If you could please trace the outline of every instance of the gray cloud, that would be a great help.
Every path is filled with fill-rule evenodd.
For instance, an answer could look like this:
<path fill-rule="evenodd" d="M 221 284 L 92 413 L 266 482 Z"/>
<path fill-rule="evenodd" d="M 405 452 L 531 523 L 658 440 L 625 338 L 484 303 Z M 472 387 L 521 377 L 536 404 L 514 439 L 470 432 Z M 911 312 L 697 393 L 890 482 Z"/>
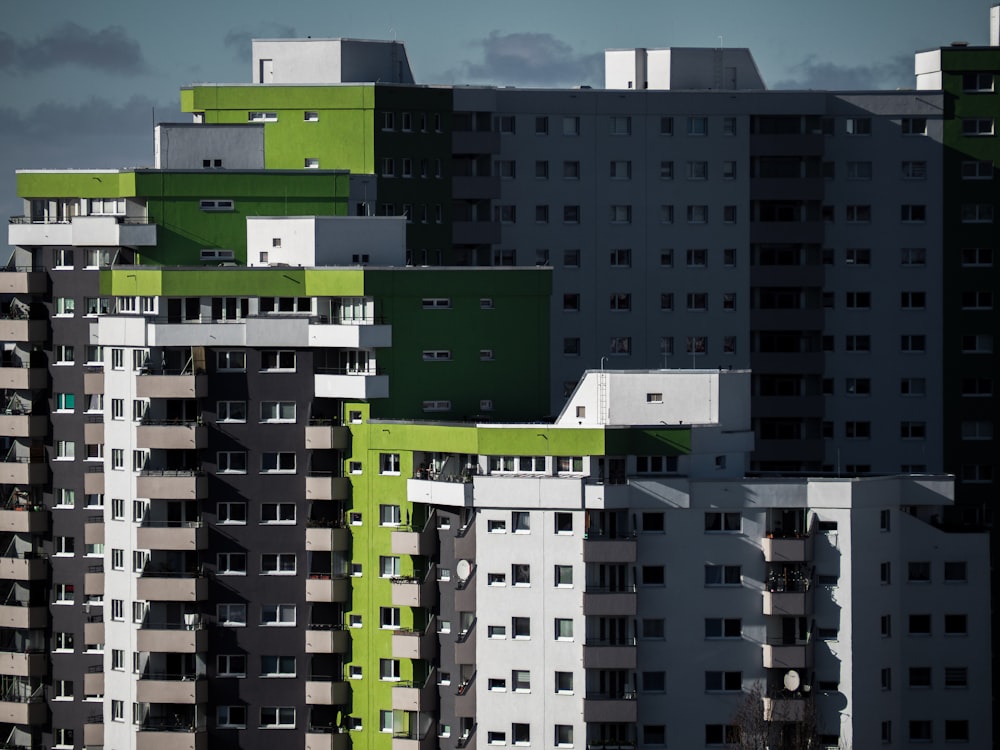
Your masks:
<path fill-rule="evenodd" d="M 93 31 L 67 21 L 48 34 L 32 40 L 19 41 L 8 34 L 0 32 L 0 68 L 25 73 L 40 71 L 64 65 L 76 65 L 123 75 L 134 75 L 146 72 L 148 68 L 138 42 L 132 38 L 119 26 L 110 26 L 97 31 Z"/>
<path fill-rule="evenodd" d="M 504 33 L 494 30 L 484 39 L 475 41 L 471 46 L 481 49 L 482 62 L 467 62 L 445 73 L 446 79 L 459 83 L 477 83 L 532 86 L 601 85 L 603 78 L 603 57 L 602 53 L 586 54 L 576 53 L 570 45 L 548 33 L 524 32 Z"/>
<path fill-rule="evenodd" d="M 913 88 L 915 84 L 914 77 L 912 56 L 900 55 L 889 60 L 869 65 L 847 66 L 819 61 L 815 56 L 811 56 L 789 69 L 791 77 L 773 84 L 771 88 L 778 89 L 817 90 L 821 89 L 834 90 L 859 90 Z"/>
<path fill-rule="evenodd" d="M 241 62 L 250 62 L 252 54 L 251 40 L 255 38 L 292 38 L 296 36 L 295 29 L 289 26 L 272 23 L 266 23 L 252 30 L 233 30 L 227 33 L 224 39 L 224 46 L 232 50 L 235 59 Z"/>
<path fill-rule="evenodd" d="M 7 107 L 0 107 L 0 138 L 40 142 L 50 138 L 74 135 L 82 137 L 96 136 L 110 138 L 122 136 L 146 136 L 152 144 L 152 126 L 155 121 L 190 121 L 190 115 L 182 115 L 177 104 L 165 105 L 155 102 L 145 96 L 135 95 L 122 104 L 113 104 L 104 99 L 95 97 L 79 104 L 68 104 L 57 101 L 46 101 L 24 112 Z"/>

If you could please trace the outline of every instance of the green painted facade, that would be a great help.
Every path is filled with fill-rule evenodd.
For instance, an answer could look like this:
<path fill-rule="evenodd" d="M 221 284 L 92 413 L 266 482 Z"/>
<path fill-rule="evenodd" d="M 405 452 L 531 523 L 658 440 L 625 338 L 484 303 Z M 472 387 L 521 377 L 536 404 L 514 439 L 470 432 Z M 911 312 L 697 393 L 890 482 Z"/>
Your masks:
<path fill-rule="evenodd" d="M 209 124 L 240 124 L 252 121 L 251 113 L 269 113 L 264 125 L 265 168 L 302 170 L 307 159 L 317 159 L 321 168 L 377 175 L 377 196 L 371 196 L 369 211 L 379 215 L 408 215 L 411 220 L 407 228 L 407 244 L 414 265 L 443 265 L 451 263 L 451 222 L 452 206 L 451 163 L 452 95 L 450 89 L 413 86 L 343 84 L 333 85 L 199 85 L 181 90 L 181 111 L 198 114 Z"/>
<path fill-rule="evenodd" d="M 369 732 L 368 727 L 379 727 L 380 712 L 391 709 L 393 683 L 379 680 L 380 660 L 391 655 L 393 631 L 379 627 L 382 608 L 392 606 L 393 582 L 379 576 L 381 556 L 390 554 L 393 532 L 421 530 L 428 519 L 426 506 L 407 501 L 407 482 L 417 471 L 414 451 L 480 455 L 617 456 L 648 450 L 654 444 L 661 455 L 677 455 L 690 453 L 691 428 L 638 429 L 561 427 L 545 424 L 497 427 L 483 427 L 470 424 L 442 424 L 370 420 L 369 404 L 345 403 L 343 416 L 360 411 L 362 422 L 349 424 L 352 436 L 350 452 L 345 457 L 345 474 L 351 462 L 361 464 L 360 472 L 351 473 L 352 495 L 349 512 L 361 514 L 361 523 L 352 525 L 353 563 L 361 565 L 362 576 L 353 578 L 351 613 L 362 618 L 362 627 L 352 629 L 352 665 L 361 667 L 363 679 L 352 683 L 353 693 L 352 716 L 360 718 L 366 730 L 352 735 L 354 749 L 389 750 L 392 735 Z M 432 614 L 423 608 L 401 607 L 400 626 L 404 629 L 424 630 Z M 431 668 L 424 661 L 401 659 L 401 681 L 422 681 Z M 402 576 L 420 575 L 428 570 L 429 560 L 420 556 L 401 555 L 400 570 Z M 379 525 L 382 505 L 399 505 L 402 527 Z M 380 474 L 381 454 L 399 454 L 399 473 Z M 406 731 L 409 726 L 396 724 L 396 731 Z M 398 722 L 408 718 L 397 714 Z"/>
<path fill-rule="evenodd" d="M 164 268 L 148 269 L 104 270 L 101 275 L 101 294 L 110 296 L 225 297 L 363 297 L 374 298 L 376 318 L 392 326 L 392 347 L 376 351 L 379 372 L 389 376 L 389 397 L 372 402 L 373 417 L 407 419 L 426 418 L 425 401 L 449 400 L 452 407 L 434 415 L 443 419 L 467 418 L 475 415 L 507 421 L 537 419 L 547 413 L 550 271 L 532 268 L 478 269 L 350 268 Z M 423 299 L 449 299 L 450 308 L 425 309 Z M 449 351 L 450 360 L 425 360 L 424 351 Z M 491 399 L 494 407 L 485 415 L 480 402 Z"/>
<path fill-rule="evenodd" d="M 246 217 L 254 216 L 347 215 L 351 176 L 343 172 L 289 171 L 181 171 L 137 170 L 117 172 L 26 172 L 18 174 L 18 195 L 23 198 L 132 198 L 145 202 L 147 220 L 157 225 L 157 245 L 141 250 L 139 263 L 155 265 L 199 265 L 201 249 L 234 249 L 236 264 L 246 264 Z M 232 200 L 232 210 L 204 210 L 202 200 Z"/>
<path fill-rule="evenodd" d="M 963 479 L 975 479 L 964 466 L 990 467 L 994 482 L 1000 474 L 994 442 L 962 440 L 962 422 L 987 420 L 992 424 L 1000 424 L 1000 412 L 996 398 L 979 399 L 962 397 L 964 384 L 971 380 L 992 382 L 996 390 L 997 348 L 1000 344 L 1000 306 L 975 310 L 964 309 L 963 294 L 987 291 L 996 296 L 1000 283 L 1000 271 L 996 254 L 1000 232 L 996 218 L 990 223 L 965 223 L 962 218 L 963 206 L 987 204 L 997 211 L 1000 174 L 995 165 L 1000 164 L 1000 141 L 995 134 L 1000 122 L 1000 108 L 995 91 L 1000 82 L 1000 48 L 946 48 L 941 50 L 942 86 L 945 93 L 943 195 L 943 234 L 941 246 L 945 249 L 943 281 L 943 379 L 944 469 Z M 991 482 L 960 482 L 956 488 L 959 502 L 986 507 L 995 504 L 995 484 Z M 984 333 L 993 337 L 993 353 L 963 353 L 963 337 Z M 972 160 L 994 164 L 990 179 L 964 179 L 962 163 Z M 982 136 L 964 135 L 962 122 L 971 118 L 992 120 L 994 133 Z M 994 78 L 990 91 L 965 90 L 964 75 L 983 72 Z M 993 254 L 991 262 L 971 265 L 963 257 L 963 250 L 984 248 Z"/>

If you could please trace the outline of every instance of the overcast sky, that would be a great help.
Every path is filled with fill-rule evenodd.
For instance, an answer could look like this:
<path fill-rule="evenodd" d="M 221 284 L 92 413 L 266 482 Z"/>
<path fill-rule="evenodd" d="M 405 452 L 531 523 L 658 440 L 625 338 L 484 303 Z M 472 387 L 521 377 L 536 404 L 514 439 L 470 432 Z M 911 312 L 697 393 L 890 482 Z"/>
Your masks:
<path fill-rule="evenodd" d="M 122 167 L 152 164 L 152 122 L 188 119 L 179 113 L 179 87 L 196 82 L 249 82 L 251 37 L 346 37 L 403 40 L 418 83 L 477 83 L 525 86 L 602 85 L 602 50 L 626 47 L 719 46 L 750 47 L 769 88 L 892 88 L 913 86 L 912 52 L 958 41 L 987 44 L 989 0 L 618 0 L 505 0 L 498 2 L 383 0 L 300 0 L 278 3 L 261 0 L 174 0 L 164 3 L 117 0 L 52 0 L 44 5 L 22 4 L 18 12 L 7 8 L 0 31 L 0 209 L 11 215 L 22 213 L 14 194 L 14 168 Z"/>

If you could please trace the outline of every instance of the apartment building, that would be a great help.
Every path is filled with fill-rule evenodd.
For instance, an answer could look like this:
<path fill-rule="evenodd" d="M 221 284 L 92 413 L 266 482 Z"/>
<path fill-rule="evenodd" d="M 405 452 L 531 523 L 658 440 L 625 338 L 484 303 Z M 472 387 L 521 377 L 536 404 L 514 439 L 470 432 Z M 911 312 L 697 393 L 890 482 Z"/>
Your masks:
<path fill-rule="evenodd" d="M 579 747 L 725 746 L 752 723 L 779 747 L 813 735 L 826 745 L 990 743 L 990 681 L 989 642 L 987 539 L 960 531 L 949 470 L 966 500 L 986 505 L 992 485 L 991 132 L 997 49 L 958 47 L 918 54 L 918 92 L 767 92 L 747 50 L 621 50 L 608 53 L 608 89 L 544 91 L 415 85 L 401 44 L 316 39 L 255 42 L 253 84 L 190 86 L 181 96 L 195 123 L 157 127 L 153 169 L 17 173 L 25 213 L 9 225 L 14 255 L 1 277 L 4 397 L 2 657 L 0 739 L 14 746 L 178 748 L 288 746 L 424 748 L 496 744 Z"/>

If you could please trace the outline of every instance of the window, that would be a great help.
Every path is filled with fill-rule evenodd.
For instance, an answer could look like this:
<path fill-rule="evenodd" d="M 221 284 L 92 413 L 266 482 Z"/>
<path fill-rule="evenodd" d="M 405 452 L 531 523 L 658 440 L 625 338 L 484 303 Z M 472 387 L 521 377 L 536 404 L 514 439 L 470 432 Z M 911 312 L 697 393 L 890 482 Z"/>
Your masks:
<path fill-rule="evenodd" d="M 506 732 L 491 731 L 487 731 L 487 744 L 492 745 L 506 745 Z"/>
<path fill-rule="evenodd" d="M 217 453 L 217 473 L 236 473 L 245 474 L 247 468 L 246 457 L 246 453 L 241 451 L 223 451 Z"/>
<path fill-rule="evenodd" d="M 660 127 L 659 131 L 661 135 L 673 135 L 673 117 L 665 116 L 660 117 Z"/>
<path fill-rule="evenodd" d="M 992 136 L 994 133 L 994 120 L 991 118 L 962 118 L 961 122 L 963 135 L 973 137 Z"/>
<path fill-rule="evenodd" d="M 870 181 L 872 178 L 872 161 L 847 161 L 847 179 L 855 181 Z"/>
<path fill-rule="evenodd" d="M 573 731 L 574 727 L 571 725 L 564 725 L 556 724 L 554 727 L 554 738 L 553 742 L 556 747 L 573 747 Z"/>
<path fill-rule="evenodd" d="M 512 673 L 511 685 L 514 692 L 526 692 L 530 691 L 530 671 L 526 670 L 514 669 Z"/>
<path fill-rule="evenodd" d="M 612 249 L 610 252 L 610 260 L 609 262 L 611 267 L 626 268 L 631 267 L 631 263 L 632 253 L 631 249 L 623 248 L 625 249 Z"/>
<path fill-rule="evenodd" d="M 944 581 L 949 582 L 967 582 L 967 563 L 963 561 L 946 561 L 944 564 Z"/>
<path fill-rule="evenodd" d="M 531 577 L 530 574 L 530 565 L 526 564 L 520 564 L 516 563 L 511 565 L 511 581 L 513 586 L 529 586 Z"/>
<path fill-rule="evenodd" d="M 908 631 L 910 635 L 931 635 L 931 616 L 928 614 L 910 614 L 908 620 Z"/>
<path fill-rule="evenodd" d="M 296 605 L 292 604 L 261 604 L 261 626 L 294 626 L 296 623 Z"/>
<path fill-rule="evenodd" d="M 244 351 L 232 350 L 217 351 L 217 369 L 220 371 L 239 371 L 241 372 L 246 370 L 246 354 Z"/>
<path fill-rule="evenodd" d="M 741 690 L 742 686 L 742 673 L 738 671 L 705 671 L 705 692 L 737 692 Z"/>
<path fill-rule="evenodd" d="M 389 681 L 399 681 L 401 678 L 400 665 L 400 661 L 395 659 L 387 659 L 383 658 L 379 660 L 380 670 L 380 680 Z"/>
<path fill-rule="evenodd" d="M 283 656 L 261 655 L 261 677 L 294 677 L 296 674 L 296 658 L 293 656 Z"/>
<path fill-rule="evenodd" d="M 261 422 L 296 422 L 296 403 L 293 401 L 262 401 L 260 407 Z M 222 402 L 227 404 L 238 403 L 245 407 L 244 402 Z"/>
<path fill-rule="evenodd" d="M 933 740 L 932 728 L 932 720 L 910 720 L 908 724 L 908 739 L 911 741 L 929 742 Z"/>
<path fill-rule="evenodd" d="M 961 336 L 961 349 L 963 353 L 991 353 L 993 350 L 993 337 L 988 334 L 969 334 Z"/>
<path fill-rule="evenodd" d="M 901 118 L 901 131 L 903 135 L 926 135 L 927 131 L 927 122 L 926 118 Z"/>
<path fill-rule="evenodd" d="M 707 223 L 708 219 L 708 205 L 689 205 L 687 208 L 687 222 L 700 224 Z"/>
<path fill-rule="evenodd" d="M 554 638 L 557 640 L 573 640 L 573 631 L 574 621 L 569 618 L 555 618 L 554 623 Z"/>
<path fill-rule="evenodd" d="M 922 180 L 926 179 L 927 171 L 927 161 L 903 161 L 901 164 L 901 178 L 905 180 Z"/>
<path fill-rule="evenodd" d="M 891 637 L 891 615 L 882 615 L 880 618 L 880 633 L 883 638 Z"/>
<path fill-rule="evenodd" d="M 848 205 L 846 208 L 846 219 L 848 223 L 870 223 L 872 218 L 871 205 Z"/>
<path fill-rule="evenodd" d="M 563 354 L 571 356 L 580 356 L 580 338 L 574 337 L 569 338 L 564 338 L 563 349 Z"/>
<path fill-rule="evenodd" d="M 664 567 L 661 565 L 644 565 L 640 567 L 641 577 L 641 581 L 643 585 L 648 585 L 663 586 L 665 583 L 665 578 Z"/>
<path fill-rule="evenodd" d="M 689 267 L 707 267 L 707 262 L 708 253 L 707 249 L 690 249 L 686 251 L 686 265 Z"/>
<path fill-rule="evenodd" d="M 908 670 L 908 686 L 911 688 L 931 688 L 931 667 L 910 667 Z"/>
<path fill-rule="evenodd" d="M 234 201 L 230 199 L 202 199 L 199 204 L 201 211 L 211 211 L 215 212 L 228 211 L 234 211 Z"/>
<path fill-rule="evenodd" d="M 706 532 L 737 532 L 741 531 L 742 515 L 738 512 L 706 512 L 704 518 L 704 527 Z"/>
<path fill-rule="evenodd" d="M 882 668 L 880 671 L 880 689 L 886 691 L 891 690 L 891 685 L 892 681 L 891 676 L 891 668 Z"/>
<path fill-rule="evenodd" d="M 708 161 L 689 161 L 687 164 L 687 179 L 692 180 L 706 180 L 708 177 Z"/>
<path fill-rule="evenodd" d="M 849 135 L 870 135 L 872 131 L 872 123 L 871 118 L 847 118 L 846 123 L 846 133 Z"/>
<path fill-rule="evenodd" d="M 963 291 L 961 295 L 961 307 L 965 310 L 989 310 L 993 308 L 993 293 L 990 291 Z"/>
<path fill-rule="evenodd" d="M 263 553 L 261 556 L 261 575 L 294 575 L 296 572 L 296 557 L 295 553 Z"/>
<path fill-rule="evenodd" d="M 580 134 L 580 117 L 576 116 L 564 116 L 562 119 L 562 134 L 568 136 L 576 136 Z"/>
<path fill-rule="evenodd" d="M 627 293 L 613 293 L 610 297 L 609 309 L 613 311 L 627 311 L 631 310 L 631 295 Z"/>
<path fill-rule="evenodd" d="M 513 533 L 530 533 L 530 512 L 516 511 L 512 513 L 512 529 Z"/>
<path fill-rule="evenodd" d="M 260 710 L 260 728 L 294 728 L 296 724 L 296 709 L 293 707 L 262 707 Z"/>
<path fill-rule="evenodd" d="M 564 179 L 576 180 L 580 179 L 580 161 L 563 161 L 563 175 Z"/>
<path fill-rule="evenodd" d="M 871 392 L 871 382 L 869 378 L 845 378 L 845 392 L 849 395 L 868 396 Z"/>
<path fill-rule="evenodd" d="M 690 136 L 705 136 L 708 132 L 708 117 L 689 117 L 687 121 L 687 134 Z"/>
<path fill-rule="evenodd" d="M 901 335 L 901 352 L 916 352 L 914 353 L 924 352 L 926 347 L 926 339 L 925 335 L 907 334 Z"/>
<path fill-rule="evenodd" d="M 264 350 L 261 354 L 261 370 L 266 371 L 281 370 L 294 371 L 296 368 L 296 352 L 289 350 Z"/>
<path fill-rule="evenodd" d="M 994 165 L 992 161 L 976 160 L 966 160 L 961 163 L 961 178 L 964 180 L 993 180 Z"/>
<path fill-rule="evenodd" d="M 926 248 L 901 248 L 901 266 L 922 267 L 926 265 Z"/>
<path fill-rule="evenodd" d="M 923 440 L 926 436 L 926 423 L 918 421 L 902 421 L 900 424 L 900 437 L 903 439 L 918 439 Z"/>
<path fill-rule="evenodd" d="M 992 223 L 994 218 L 994 208 L 992 204 L 962 204 L 960 208 L 960 217 L 962 223 Z"/>
<path fill-rule="evenodd" d="M 516 639 L 523 639 L 530 638 L 530 618 L 526 617 L 512 617 L 512 637 Z"/>
<path fill-rule="evenodd" d="M 380 607 L 380 628 L 385 629 L 399 629 L 400 625 L 400 609 L 395 607 Z"/>
<path fill-rule="evenodd" d="M 665 160 L 660 162 L 660 178 L 664 180 L 672 180 L 674 176 L 674 162 L 672 161 Z"/>
<path fill-rule="evenodd" d="M 58 297 L 54 300 L 55 304 L 55 315 L 68 317 L 74 315 L 75 309 L 75 302 L 74 298 L 68 297 Z"/>
<path fill-rule="evenodd" d="M 627 180 L 631 178 L 632 169 L 631 168 L 631 161 L 624 160 L 620 161 L 610 161 L 610 178 L 616 180 Z"/>
<path fill-rule="evenodd" d="M 852 439 L 869 439 L 871 436 L 871 423 L 868 421 L 847 421 L 845 424 L 845 437 Z"/>
<path fill-rule="evenodd" d="M 611 337 L 609 352 L 613 355 L 619 355 L 626 356 L 631 353 L 631 337 Z"/>
<path fill-rule="evenodd" d="M 912 561 L 908 563 L 908 582 L 930 582 L 931 578 L 931 567 L 929 562 L 923 561 Z"/>
<path fill-rule="evenodd" d="M 737 618 L 706 618 L 704 630 L 706 639 L 719 639 L 740 638 L 742 634 L 741 619 Z"/>
<path fill-rule="evenodd" d="M 61 440 L 56 442 L 56 455 L 55 460 L 71 461 L 75 459 L 75 442 Z"/>
<path fill-rule="evenodd" d="M 945 667 L 944 672 L 944 686 L 947 688 L 964 688 L 968 687 L 967 667 Z"/>
<path fill-rule="evenodd" d="M 218 524 L 243 525 L 246 523 L 246 504 L 241 502 L 220 502 L 217 507 Z"/>
<path fill-rule="evenodd" d="M 71 393 L 55 393 L 55 403 L 56 411 L 65 412 L 71 412 L 75 410 L 75 395 Z"/>
<path fill-rule="evenodd" d="M 969 742 L 969 724 L 968 720 L 962 720 L 946 719 L 944 723 L 944 737 L 946 742 Z"/>
<path fill-rule="evenodd" d="M 705 744 L 711 746 L 736 746 L 740 741 L 741 731 L 737 725 L 721 724 L 705 724 Z"/>
<path fill-rule="evenodd" d="M 631 223 L 632 219 L 632 206 L 623 204 L 610 205 L 610 222 L 615 223 L 624 224 Z"/>
<path fill-rule="evenodd" d="M 424 350 L 422 353 L 422 359 L 425 361 L 451 361 L 451 350 Z"/>
<path fill-rule="evenodd" d="M 631 134 L 631 117 L 627 116 L 611 116 L 610 131 L 612 135 L 627 135 Z"/>
<path fill-rule="evenodd" d="M 706 564 L 704 571 L 704 580 L 706 586 L 740 586 L 742 581 L 741 568 L 739 565 L 728 565 Z"/>
<path fill-rule="evenodd" d="M 220 552 L 217 556 L 217 575 L 246 575 L 246 554 L 242 552 Z"/>
<path fill-rule="evenodd" d="M 927 216 L 927 208 L 925 205 L 913 204 L 903 204 L 901 207 L 901 221 L 905 223 L 922 223 L 926 222 Z"/>
<path fill-rule="evenodd" d="M 944 633 L 947 635 L 966 635 L 968 631 L 967 628 L 967 616 L 963 614 L 944 614 Z"/>
<path fill-rule="evenodd" d="M 217 605 L 217 616 L 218 624 L 225 627 L 245 627 L 247 622 L 246 617 L 246 603 L 223 603 Z"/>

